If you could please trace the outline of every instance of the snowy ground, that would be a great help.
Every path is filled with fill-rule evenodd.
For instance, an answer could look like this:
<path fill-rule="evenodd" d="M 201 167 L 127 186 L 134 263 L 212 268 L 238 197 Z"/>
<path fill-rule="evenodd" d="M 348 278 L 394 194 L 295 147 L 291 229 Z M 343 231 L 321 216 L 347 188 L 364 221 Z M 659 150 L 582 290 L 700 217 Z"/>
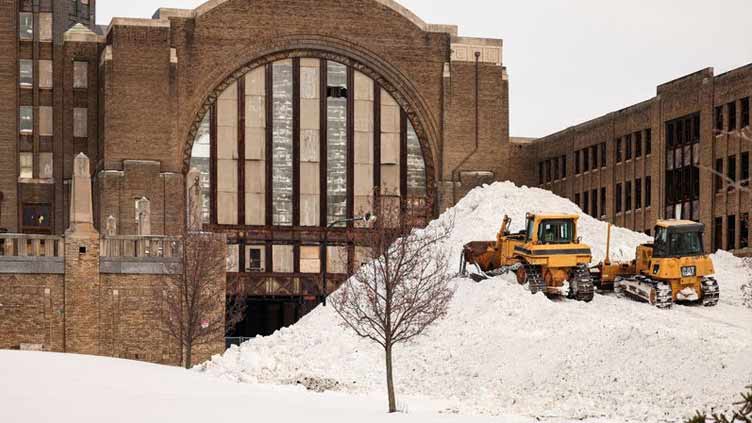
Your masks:
<path fill-rule="evenodd" d="M 419 340 L 396 350 L 396 374 L 398 393 L 405 398 L 440 398 L 445 412 L 466 415 L 516 415 L 546 420 L 587 419 L 618 421 L 678 421 L 696 410 L 731 404 L 752 380 L 752 310 L 745 307 L 742 287 L 752 278 L 742 261 L 724 252 L 714 256 L 722 299 L 718 307 L 678 306 L 667 312 L 609 295 L 598 295 L 590 305 L 567 300 L 551 301 L 541 295 L 533 296 L 506 276 L 479 284 L 456 278 L 457 292 L 448 316 Z M 218 378 L 251 384 L 293 384 L 306 378 L 334 383 L 334 390 L 345 393 L 370 395 L 384 391 L 382 353 L 338 325 L 339 321 L 331 308 L 319 308 L 294 326 L 266 338 L 258 338 L 213 359 L 198 370 Z M 505 212 L 513 218 L 513 231 L 522 228 L 526 211 L 582 213 L 575 204 L 542 190 L 516 187 L 508 182 L 474 190 L 452 210 L 456 228 L 444 247 L 452 250 L 453 262 L 459 264 L 460 247 L 469 240 L 494 239 Z M 584 215 L 580 220 L 579 233 L 592 248 L 595 263 L 605 256 L 606 224 Z M 635 246 L 648 240 L 646 236 L 615 227 L 612 236 L 611 259 L 633 259 Z"/>
<path fill-rule="evenodd" d="M 443 405 L 433 401 L 410 399 L 408 413 L 387 416 L 383 396 L 358 396 L 342 393 L 315 394 L 296 387 L 264 386 L 224 382 L 182 369 L 108 358 L 51 353 L 0 351 L 0 423 L 165 423 L 170 422 L 193 423 L 222 423 L 254 421 L 329 423 L 370 423 L 383 422 L 406 423 L 489 423 L 493 422 L 516 423 L 534 423 L 530 418 L 485 418 L 438 414 Z"/>

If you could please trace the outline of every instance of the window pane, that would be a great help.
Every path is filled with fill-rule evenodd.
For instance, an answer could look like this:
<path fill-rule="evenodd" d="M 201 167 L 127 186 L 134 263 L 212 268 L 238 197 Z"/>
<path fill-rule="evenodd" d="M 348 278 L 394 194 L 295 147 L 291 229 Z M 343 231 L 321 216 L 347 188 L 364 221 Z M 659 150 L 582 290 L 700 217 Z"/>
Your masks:
<path fill-rule="evenodd" d="M 53 153 L 40 153 L 39 158 L 39 179 L 53 179 Z"/>
<path fill-rule="evenodd" d="M 39 33 L 40 41 L 52 41 L 52 13 L 39 13 L 39 26 L 40 24 Z"/>
<path fill-rule="evenodd" d="M 50 205 L 25 205 L 23 207 L 23 226 L 33 228 L 49 228 L 50 224 Z"/>
<path fill-rule="evenodd" d="M 293 119 L 292 64 L 291 60 L 279 61 L 273 65 L 273 182 L 273 224 L 277 226 L 292 226 L 293 162 L 293 148 L 292 144 L 293 134 Z M 277 259 L 274 254 L 275 268 Z"/>
<path fill-rule="evenodd" d="M 273 262 L 273 272 L 280 273 L 292 273 L 294 270 L 294 266 L 293 259 L 294 261 L 293 246 L 289 245 L 274 245 L 273 248 L 272 258 Z"/>
<path fill-rule="evenodd" d="M 20 132 L 25 133 L 33 133 L 33 106 L 20 106 Z"/>
<path fill-rule="evenodd" d="M 265 272 L 265 246 L 247 246 L 246 249 L 245 272 Z"/>
<path fill-rule="evenodd" d="M 74 108 L 74 137 L 79 138 L 83 138 L 87 137 L 87 118 L 88 108 Z"/>
<path fill-rule="evenodd" d="M 300 226 L 319 226 L 321 221 L 320 210 L 321 189 L 320 178 L 320 88 L 320 59 L 301 59 L 300 82 L 301 80 L 300 135 L 301 144 L 300 151 Z"/>
<path fill-rule="evenodd" d="M 426 184 L 425 163 L 422 152 L 419 139 L 411 122 L 408 122 L 407 142 L 407 155 L 408 167 L 407 171 L 408 189 L 408 196 L 413 197 L 424 197 L 426 194 Z M 557 168 L 557 178 L 559 172 Z"/>
<path fill-rule="evenodd" d="M 20 171 L 19 176 L 20 178 L 29 179 L 33 178 L 33 153 L 19 153 L 19 163 Z"/>
<path fill-rule="evenodd" d="M 210 128 L 210 114 L 208 111 L 202 120 L 196 135 L 193 146 L 191 162 L 190 166 L 199 170 L 201 174 L 200 178 L 202 213 L 202 223 L 206 224 L 210 223 Z"/>
<path fill-rule="evenodd" d="M 321 250 L 319 246 L 302 246 L 300 249 L 300 269 L 301 273 L 320 273 L 321 269 L 320 252 Z"/>
<path fill-rule="evenodd" d="M 23 88 L 31 88 L 33 85 L 33 60 L 21 59 L 19 62 L 19 85 Z"/>
<path fill-rule="evenodd" d="M 19 18 L 19 35 L 20 39 L 25 40 L 33 40 L 33 17 L 32 13 L 20 13 Z"/>
<path fill-rule="evenodd" d="M 74 73 L 73 88 L 88 88 L 88 62 L 74 62 Z"/>
<path fill-rule="evenodd" d="M 340 94 L 344 91 L 331 90 L 327 101 L 328 107 L 327 149 L 328 155 L 327 178 L 327 214 L 329 223 L 346 218 L 347 208 L 347 145 L 346 141 L 347 115 L 347 96 L 333 96 L 333 91 Z M 347 67 L 335 62 L 328 62 L 328 88 L 347 88 Z"/>
<path fill-rule="evenodd" d="M 53 108 L 48 106 L 39 107 L 39 132 L 41 136 L 53 136 Z"/>
<path fill-rule="evenodd" d="M 53 89 L 53 68 L 51 60 L 39 60 L 39 87 L 43 89 Z"/>

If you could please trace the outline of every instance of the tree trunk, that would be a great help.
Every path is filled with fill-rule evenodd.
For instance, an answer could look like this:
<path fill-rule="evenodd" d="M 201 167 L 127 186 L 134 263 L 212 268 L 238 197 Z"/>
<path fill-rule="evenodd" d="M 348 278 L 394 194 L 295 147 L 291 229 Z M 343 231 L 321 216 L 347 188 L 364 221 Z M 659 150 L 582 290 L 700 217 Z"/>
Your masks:
<path fill-rule="evenodd" d="M 186 369 L 190 369 L 192 364 L 192 345 L 189 344 L 185 346 L 184 351 L 184 360 L 183 364 Z"/>
<path fill-rule="evenodd" d="M 392 353 L 392 347 L 390 346 L 385 348 L 386 368 L 387 387 L 388 393 L 389 413 L 393 413 L 397 412 L 396 401 L 394 387 L 393 376 Z"/>

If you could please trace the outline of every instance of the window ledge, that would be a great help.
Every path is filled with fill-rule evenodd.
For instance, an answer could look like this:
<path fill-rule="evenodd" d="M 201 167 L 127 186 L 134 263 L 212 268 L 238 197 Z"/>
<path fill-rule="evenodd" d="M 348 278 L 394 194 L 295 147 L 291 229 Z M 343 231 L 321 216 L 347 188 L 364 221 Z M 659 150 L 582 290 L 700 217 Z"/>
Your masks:
<path fill-rule="evenodd" d="M 51 185 L 55 183 L 54 178 L 46 179 L 25 178 L 19 177 L 18 179 L 18 183 L 23 184 L 36 184 Z"/>

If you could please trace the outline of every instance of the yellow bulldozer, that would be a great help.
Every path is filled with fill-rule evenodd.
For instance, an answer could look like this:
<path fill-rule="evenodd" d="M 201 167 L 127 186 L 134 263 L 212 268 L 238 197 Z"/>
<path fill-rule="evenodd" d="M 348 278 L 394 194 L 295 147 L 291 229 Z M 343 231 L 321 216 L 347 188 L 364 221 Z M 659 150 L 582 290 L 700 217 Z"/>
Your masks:
<path fill-rule="evenodd" d="M 515 272 L 518 283 L 527 284 L 532 293 L 542 292 L 548 296 L 566 295 L 570 298 L 587 302 L 593 301 L 594 287 L 589 267 L 592 258 L 590 246 L 582 244 L 576 233 L 579 216 L 564 214 L 527 214 L 526 230 L 514 234 L 510 234 L 511 218 L 505 216 L 495 241 L 475 241 L 464 245 L 460 268 L 460 273 L 478 282 L 485 279 L 511 272 Z"/>
<path fill-rule="evenodd" d="M 608 230 L 606 259 L 591 270 L 594 282 L 601 290 L 613 289 L 618 296 L 625 296 L 644 301 L 663 309 L 670 308 L 676 302 L 699 302 L 708 307 L 717 305 L 719 298 L 719 285 L 711 275 L 715 273 L 712 261 L 704 251 L 703 242 L 704 225 L 696 222 L 683 220 L 659 220 L 656 225 L 654 243 L 637 246 L 635 260 L 630 262 L 612 263 L 609 258 L 611 225 Z"/>

